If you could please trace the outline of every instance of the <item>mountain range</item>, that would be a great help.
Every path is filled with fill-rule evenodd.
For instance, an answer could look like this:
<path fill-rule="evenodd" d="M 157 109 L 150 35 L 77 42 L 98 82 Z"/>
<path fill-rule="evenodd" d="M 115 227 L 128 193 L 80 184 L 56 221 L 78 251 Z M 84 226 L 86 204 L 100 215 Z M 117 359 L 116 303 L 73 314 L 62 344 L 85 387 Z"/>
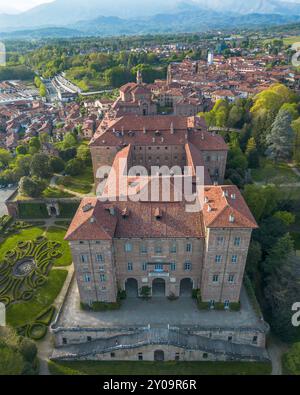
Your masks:
<path fill-rule="evenodd" d="M 261 26 L 300 22 L 300 4 L 295 2 L 278 0 L 249 0 L 245 1 L 235 0 L 117 0 L 110 2 L 104 0 L 57 0 L 50 3 L 43 4 L 16 15 L 0 14 L 0 29 L 2 38 L 11 37 L 60 37 L 94 35 L 110 36 L 110 35 L 158 33 L 165 32 L 183 32 L 204 31 L 221 28 Z"/>

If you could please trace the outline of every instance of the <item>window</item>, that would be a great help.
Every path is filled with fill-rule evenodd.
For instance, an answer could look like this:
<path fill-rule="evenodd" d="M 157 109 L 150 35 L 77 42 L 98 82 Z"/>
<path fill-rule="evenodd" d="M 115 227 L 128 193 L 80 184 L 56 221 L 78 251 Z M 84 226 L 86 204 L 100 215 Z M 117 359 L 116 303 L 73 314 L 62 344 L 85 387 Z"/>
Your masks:
<path fill-rule="evenodd" d="M 84 244 L 84 241 L 79 241 L 79 244 Z"/>
<path fill-rule="evenodd" d="M 100 274 L 100 282 L 106 282 L 106 275 L 104 274 Z"/>
<path fill-rule="evenodd" d="M 213 275 L 213 283 L 218 283 L 219 281 L 219 275 Z"/>
<path fill-rule="evenodd" d="M 147 254 L 148 250 L 146 245 L 141 245 L 141 249 L 140 250 L 142 254 Z"/>
<path fill-rule="evenodd" d="M 105 270 L 105 266 L 101 265 L 99 267 L 99 271 L 104 272 Z"/>
<path fill-rule="evenodd" d="M 180 359 L 180 355 L 181 354 L 177 353 L 175 355 L 175 361 L 179 361 Z"/>
<path fill-rule="evenodd" d="M 252 342 L 253 344 L 257 344 L 258 342 L 258 336 L 254 336 Z"/>
<path fill-rule="evenodd" d="M 130 243 L 125 243 L 124 249 L 125 247 L 125 252 L 132 252 L 132 244 Z"/>
<path fill-rule="evenodd" d="M 218 236 L 217 239 L 217 246 L 223 246 L 224 244 L 224 237 L 220 236 Z"/>
<path fill-rule="evenodd" d="M 84 282 L 90 282 L 91 280 L 90 275 L 88 274 L 84 274 Z"/>
<path fill-rule="evenodd" d="M 229 300 L 225 300 L 224 305 L 224 307 L 227 311 L 229 309 L 230 305 L 230 301 Z"/>
<path fill-rule="evenodd" d="M 232 284 L 233 282 L 234 284 L 235 276 L 233 275 L 229 275 L 228 278 L 228 282 Z"/>
<path fill-rule="evenodd" d="M 207 359 L 208 358 L 208 354 L 207 353 L 203 353 L 203 359 Z"/>
<path fill-rule="evenodd" d="M 163 270 L 163 264 L 155 264 L 155 271 L 160 272 L 164 271 Z"/>
<path fill-rule="evenodd" d="M 110 358 L 115 358 L 115 353 L 113 352 L 111 352 L 110 356 L 112 357 Z"/>
<path fill-rule="evenodd" d="M 88 263 L 88 255 L 83 254 L 81 255 L 80 256 L 80 262 L 83 263 Z"/>
<path fill-rule="evenodd" d="M 99 263 L 103 263 L 104 261 L 104 256 L 101 254 L 97 254 L 96 257 L 96 261 Z"/>
<path fill-rule="evenodd" d="M 91 336 L 87 336 L 87 342 L 91 342 L 92 341 L 92 337 Z"/>
<path fill-rule="evenodd" d="M 174 262 L 172 262 L 170 267 L 171 269 L 171 271 L 176 271 L 176 263 Z"/>
<path fill-rule="evenodd" d="M 143 354 L 142 353 L 138 353 L 138 360 L 141 361 L 143 360 Z"/>
<path fill-rule="evenodd" d="M 142 269 L 143 271 L 147 271 L 147 262 L 143 262 L 142 265 Z"/>
<path fill-rule="evenodd" d="M 234 242 L 234 246 L 240 246 L 241 244 L 241 238 L 239 237 L 235 237 Z"/>
<path fill-rule="evenodd" d="M 161 245 L 156 245 L 155 248 L 155 253 L 162 253 L 162 249 Z"/>
<path fill-rule="evenodd" d="M 184 270 L 187 271 L 191 271 L 192 269 L 192 263 L 190 262 L 185 262 L 184 266 Z"/>
<path fill-rule="evenodd" d="M 133 271 L 133 265 L 130 261 L 127 265 L 128 272 L 129 271 Z"/>
<path fill-rule="evenodd" d="M 173 243 L 170 247 L 170 253 L 176 253 L 177 252 L 177 248 L 176 243 Z"/>
<path fill-rule="evenodd" d="M 221 263 L 222 261 L 222 255 L 216 255 L 215 258 L 215 263 Z"/>
<path fill-rule="evenodd" d="M 192 252 L 192 244 L 190 243 L 189 242 L 186 246 L 186 252 Z"/>
<path fill-rule="evenodd" d="M 102 243 L 100 241 L 96 241 L 96 245 L 97 243 L 98 245 Z"/>
<path fill-rule="evenodd" d="M 232 255 L 231 261 L 234 265 L 235 264 L 238 262 L 238 256 L 236 255 Z"/>
<path fill-rule="evenodd" d="M 63 344 L 67 344 L 67 339 L 65 338 L 62 339 Z"/>
<path fill-rule="evenodd" d="M 232 336 L 228 336 L 228 342 L 232 342 L 232 338 L 233 340 Z"/>

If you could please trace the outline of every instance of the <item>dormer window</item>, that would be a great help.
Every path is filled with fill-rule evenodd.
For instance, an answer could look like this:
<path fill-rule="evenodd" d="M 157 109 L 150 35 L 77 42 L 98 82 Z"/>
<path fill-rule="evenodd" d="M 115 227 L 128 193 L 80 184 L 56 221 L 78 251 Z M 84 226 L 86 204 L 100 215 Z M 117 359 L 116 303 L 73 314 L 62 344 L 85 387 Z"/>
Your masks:
<path fill-rule="evenodd" d="M 232 213 L 229 217 L 229 221 L 230 223 L 234 223 L 235 222 L 235 218 L 233 214 Z"/>
<path fill-rule="evenodd" d="M 157 220 L 161 219 L 162 217 L 162 210 L 160 208 L 156 208 L 155 211 L 154 215 Z"/>

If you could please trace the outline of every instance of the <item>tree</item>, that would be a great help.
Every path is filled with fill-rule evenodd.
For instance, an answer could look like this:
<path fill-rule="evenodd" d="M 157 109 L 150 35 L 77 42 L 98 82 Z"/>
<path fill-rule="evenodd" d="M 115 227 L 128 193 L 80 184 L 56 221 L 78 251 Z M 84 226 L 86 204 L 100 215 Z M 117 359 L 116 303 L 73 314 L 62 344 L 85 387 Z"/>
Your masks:
<path fill-rule="evenodd" d="M 21 193 L 30 197 L 40 197 L 42 193 L 46 188 L 46 183 L 42 180 L 37 177 L 33 176 L 32 178 L 30 177 L 22 177 L 19 184 L 19 188 Z"/>
<path fill-rule="evenodd" d="M 31 164 L 32 160 L 32 156 L 27 154 L 28 155 L 21 155 L 17 156 L 15 164 L 16 170 L 17 168 L 21 176 L 28 176 L 30 173 Z"/>
<path fill-rule="evenodd" d="M 277 211 L 274 215 L 275 218 L 278 218 L 282 220 L 285 224 L 285 225 L 289 226 L 295 223 L 296 217 L 295 215 L 290 212 L 286 211 Z"/>
<path fill-rule="evenodd" d="M 84 167 L 84 166 L 83 162 L 81 160 L 74 158 L 76 159 L 71 159 L 67 164 L 65 170 L 68 175 L 74 176 L 79 175 L 82 171 Z"/>
<path fill-rule="evenodd" d="M 7 168 L 12 159 L 12 157 L 11 153 L 7 150 L 6 149 L 0 148 L 0 168 L 4 169 Z"/>
<path fill-rule="evenodd" d="M 294 147 L 293 158 L 297 164 L 300 164 L 300 117 L 298 118 L 292 122 L 292 126 L 295 136 Z"/>
<path fill-rule="evenodd" d="M 75 133 L 69 132 L 65 134 L 63 141 L 63 145 L 64 149 L 66 149 L 74 147 L 77 145 L 77 139 L 74 134 Z"/>
<path fill-rule="evenodd" d="M 21 146 L 16 147 L 16 154 L 19 155 L 26 155 L 28 152 L 27 146 L 23 145 L 19 145 Z"/>
<path fill-rule="evenodd" d="M 280 110 L 272 126 L 271 132 L 266 136 L 266 140 L 268 148 L 265 154 L 276 161 L 280 159 L 291 159 L 293 151 L 295 135 L 291 126 L 291 117 L 288 111 L 284 110 Z"/>
<path fill-rule="evenodd" d="M 51 157 L 49 161 L 49 164 L 51 169 L 53 173 L 61 173 L 65 168 L 65 163 L 61 158 L 57 157 Z"/>
<path fill-rule="evenodd" d="M 283 360 L 285 366 L 290 374 L 299 375 L 300 375 L 300 342 L 293 344 L 289 351 L 284 355 Z"/>
<path fill-rule="evenodd" d="M 77 158 L 81 160 L 86 164 L 89 165 L 92 163 L 91 158 L 90 148 L 85 145 L 80 145 L 77 150 Z"/>
<path fill-rule="evenodd" d="M 34 362 L 37 356 L 37 347 L 34 341 L 31 340 L 27 338 L 22 338 L 19 344 L 19 350 L 25 360 L 26 361 L 32 363 Z"/>
<path fill-rule="evenodd" d="M 8 347 L 3 344 L 1 345 L 0 346 L 0 374 L 3 375 L 21 375 L 23 371 L 24 367 L 24 362 L 22 356 L 18 351 Z"/>
<path fill-rule="evenodd" d="M 266 259 L 262 265 L 263 272 L 267 274 L 272 274 L 274 271 L 279 269 L 285 264 L 287 255 L 292 254 L 294 247 L 294 242 L 292 238 L 289 234 L 285 234 L 284 236 L 278 239 L 271 249 Z"/>
<path fill-rule="evenodd" d="M 59 151 L 59 154 L 60 158 L 67 162 L 68 161 L 76 157 L 77 151 L 75 147 L 71 148 L 70 148 L 63 150 Z"/>
<path fill-rule="evenodd" d="M 51 169 L 49 163 L 49 159 L 47 155 L 38 153 L 34 155 L 33 155 L 31 163 L 31 174 L 38 177 L 43 178 L 47 178 L 51 173 Z"/>
<path fill-rule="evenodd" d="M 260 243 L 256 241 L 252 240 L 250 244 L 248 252 L 246 270 L 249 277 L 253 280 L 255 279 L 255 276 L 258 272 L 258 268 L 260 263 L 262 259 L 262 249 Z"/>

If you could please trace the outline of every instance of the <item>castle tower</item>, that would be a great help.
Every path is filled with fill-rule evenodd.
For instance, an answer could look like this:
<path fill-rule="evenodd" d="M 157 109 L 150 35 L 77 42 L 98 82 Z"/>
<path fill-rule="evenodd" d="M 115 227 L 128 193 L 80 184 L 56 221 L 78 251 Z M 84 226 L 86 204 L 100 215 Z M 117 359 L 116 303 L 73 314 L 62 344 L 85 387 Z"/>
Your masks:
<path fill-rule="evenodd" d="M 137 71 L 137 76 L 136 81 L 138 85 L 141 85 L 143 83 L 142 74 L 140 70 Z"/>
<path fill-rule="evenodd" d="M 209 50 L 208 55 L 208 61 L 207 59 L 208 65 L 212 65 L 214 62 L 214 52 L 211 50 Z"/>

